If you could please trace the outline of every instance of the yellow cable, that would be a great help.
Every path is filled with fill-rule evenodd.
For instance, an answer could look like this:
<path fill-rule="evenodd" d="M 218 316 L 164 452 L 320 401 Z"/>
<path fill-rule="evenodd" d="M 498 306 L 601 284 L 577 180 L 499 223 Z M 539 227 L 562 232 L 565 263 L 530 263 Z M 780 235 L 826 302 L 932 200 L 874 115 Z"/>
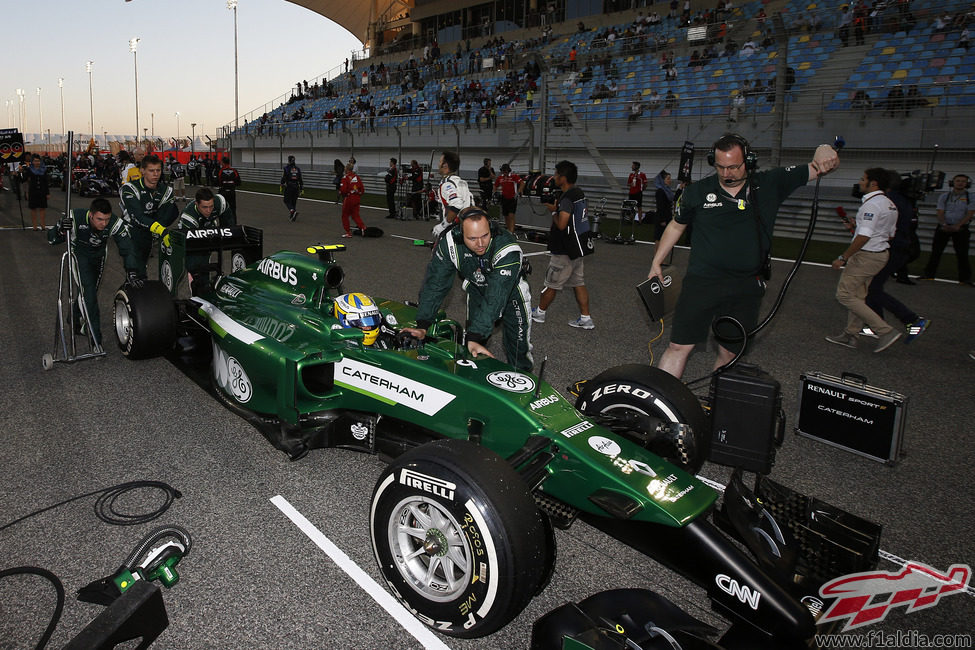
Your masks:
<path fill-rule="evenodd" d="M 654 362 L 654 357 L 652 349 L 652 344 L 661 338 L 664 332 L 664 325 L 663 318 L 659 319 L 660 330 L 658 334 L 648 342 L 649 363 L 652 367 Z"/>

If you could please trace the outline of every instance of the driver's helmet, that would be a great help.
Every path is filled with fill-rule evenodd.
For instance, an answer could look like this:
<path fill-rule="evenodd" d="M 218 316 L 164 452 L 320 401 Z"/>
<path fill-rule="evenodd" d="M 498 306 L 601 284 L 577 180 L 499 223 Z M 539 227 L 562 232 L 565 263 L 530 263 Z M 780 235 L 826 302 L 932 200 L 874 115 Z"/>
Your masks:
<path fill-rule="evenodd" d="M 362 293 L 355 292 L 340 295 L 334 299 L 334 314 L 344 328 L 360 328 L 364 333 L 363 344 L 372 345 L 378 337 L 381 320 L 381 313 L 375 302 L 368 296 Z"/>

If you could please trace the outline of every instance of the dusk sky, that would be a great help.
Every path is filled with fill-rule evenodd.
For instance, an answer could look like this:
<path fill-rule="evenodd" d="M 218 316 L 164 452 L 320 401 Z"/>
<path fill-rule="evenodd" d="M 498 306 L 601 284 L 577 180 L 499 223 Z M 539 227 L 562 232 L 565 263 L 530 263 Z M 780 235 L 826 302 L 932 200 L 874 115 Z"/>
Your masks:
<path fill-rule="evenodd" d="M 0 128 L 21 128 L 21 103 L 16 89 L 23 89 L 27 133 L 50 132 L 56 140 L 61 132 L 61 97 L 57 79 L 63 76 L 64 128 L 82 135 L 90 133 L 89 77 L 85 61 L 93 61 L 91 79 L 95 133 L 134 135 L 136 129 L 134 57 L 129 48 L 129 38 L 138 37 L 139 130 L 154 128 L 156 137 L 176 136 L 178 110 L 180 136 L 190 136 L 193 122 L 197 138 L 205 133 L 215 138 L 217 128 L 234 120 L 234 36 L 233 13 L 222 0 L 39 0 L 3 3 L 2 19 L 8 35 L 5 63 L 0 68 L 0 97 L 3 101 Z M 238 0 L 239 106 L 242 114 L 259 108 L 293 89 L 296 81 L 311 80 L 339 66 L 362 44 L 345 29 L 323 17 L 284 0 Z M 15 52 L 13 32 L 19 33 L 20 50 Z"/>

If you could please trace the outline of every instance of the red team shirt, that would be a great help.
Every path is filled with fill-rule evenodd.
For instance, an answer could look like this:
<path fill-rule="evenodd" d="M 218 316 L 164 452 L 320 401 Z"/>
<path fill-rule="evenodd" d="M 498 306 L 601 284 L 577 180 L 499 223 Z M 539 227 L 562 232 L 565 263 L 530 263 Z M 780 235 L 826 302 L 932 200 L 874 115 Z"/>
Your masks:
<path fill-rule="evenodd" d="M 500 175 L 496 178 L 494 186 L 496 190 L 500 185 L 502 198 L 507 199 L 512 199 L 516 198 L 517 188 L 523 180 L 520 176 L 513 172 Z"/>
<path fill-rule="evenodd" d="M 648 182 L 647 176 L 642 171 L 637 171 L 630 174 L 628 179 L 629 195 L 635 195 L 644 191 Z"/>

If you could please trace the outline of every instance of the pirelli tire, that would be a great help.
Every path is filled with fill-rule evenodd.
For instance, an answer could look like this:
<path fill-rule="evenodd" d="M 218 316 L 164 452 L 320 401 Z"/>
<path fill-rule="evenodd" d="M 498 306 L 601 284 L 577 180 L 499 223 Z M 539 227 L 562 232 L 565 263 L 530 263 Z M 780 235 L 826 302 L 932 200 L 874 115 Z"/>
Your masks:
<path fill-rule="evenodd" d="M 163 354 L 172 348 L 177 336 L 177 311 L 169 291 L 162 282 L 146 280 L 139 288 L 124 284 L 117 290 L 114 300 L 113 319 L 117 341 L 121 352 L 130 359 L 140 359 L 151 358 Z"/>
<path fill-rule="evenodd" d="M 549 548 L 548 533 L 543 519 L 520 476 L 497 453 L 464 440 L 439 440 L 419 446 L 397 458 L 381 475 L 374 489 L 370 512 L 370 526 L 374 552 L 381 571 L 392 592 L 418 619 L 438 632 L 455 637 L 476 638 L 496 632 L 519 614 L 548 580 L 554 548 Z"/>
<path fill-rule="evenodd" d="M 669 432 L 658 436 L 646 446 L 649 450 L 692 473 L 697 473 L 708 456 L 710 447 L 710 430 L 705 412 L 699 400 L 680 380 L 657 368 L 639 364 L 628 364 L 608 369 L 583 384 L 575 407 L 589 416 L 615 416 L 616 421 L 628 421 L 642 432 L 652 435 L 659 423 L 687 426 L 682 427 L 668 426 Z M 614 427 L 611 421 L 607 426 Z"/>

